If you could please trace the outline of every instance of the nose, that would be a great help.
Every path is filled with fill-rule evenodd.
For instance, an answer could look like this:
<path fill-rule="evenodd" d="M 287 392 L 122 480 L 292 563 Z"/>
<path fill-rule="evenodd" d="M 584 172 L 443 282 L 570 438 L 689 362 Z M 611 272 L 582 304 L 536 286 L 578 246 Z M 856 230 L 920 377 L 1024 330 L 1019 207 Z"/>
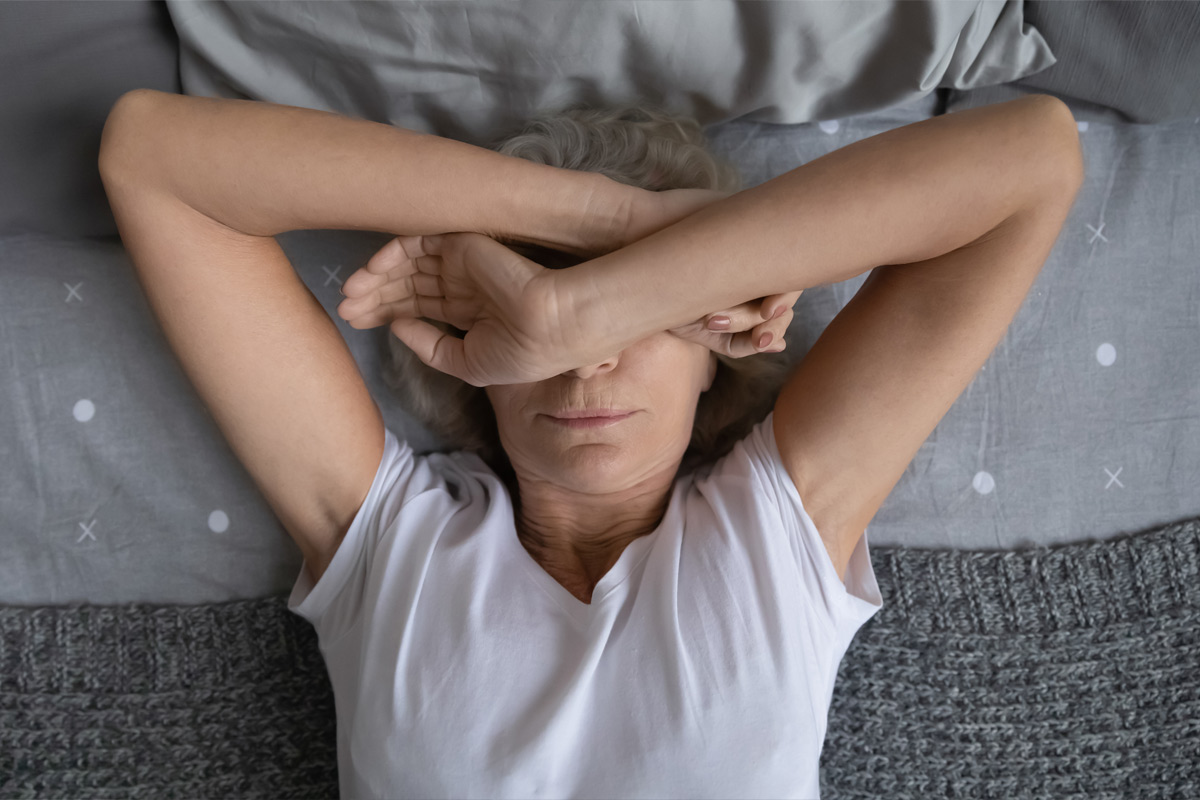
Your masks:
<path fill-rule="evenodd" d="M 564 374 L 574 376 L 580 379 L 585 380 L 595 375 L 612 371 L 616 366 L 618 362 L 618 355 L 613 355 L 600 362 L 570 370 Z"/>

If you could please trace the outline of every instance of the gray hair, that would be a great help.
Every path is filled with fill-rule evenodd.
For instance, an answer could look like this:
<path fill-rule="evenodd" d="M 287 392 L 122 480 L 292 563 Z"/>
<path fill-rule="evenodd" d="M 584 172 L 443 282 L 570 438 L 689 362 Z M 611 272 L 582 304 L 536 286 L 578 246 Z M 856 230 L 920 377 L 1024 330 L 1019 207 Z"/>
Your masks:
<path fill-rule="evenodd" d="M 710 153 L 698 122 L 643 105 L 608 109 L 576 107 L 541 114 L 528 120 L 522 129 L 491 147 L 500 153 L 556 167 L 600 173 L 616 181 L 654 191 L 691 188 L 735 192 L 743 187 L 737 169 Z M 494 412 L 483 388 L 473 386 L 426 365 L 390 331 L 387 337 L 390 358 L 384 359 L 383 380 L 407 412 L 454 449 L 475 452 L 515 491 L 515 475 L 500 441 Z M 685 475 L 727 454 L 769 411 L 790 367 L 784 354 L 757 354 L 739 359 L 717 354 L 718 366 L 711 388 L 700 395 L 695 414 L 692 436 L 676 475 Z M 504 242 L 511 249 L 548 268 L 570 267 L 582 259 L 531 245 Z M 459 330 L 437 320 L 425 320 L 446 333 L 462 336 Z"/>

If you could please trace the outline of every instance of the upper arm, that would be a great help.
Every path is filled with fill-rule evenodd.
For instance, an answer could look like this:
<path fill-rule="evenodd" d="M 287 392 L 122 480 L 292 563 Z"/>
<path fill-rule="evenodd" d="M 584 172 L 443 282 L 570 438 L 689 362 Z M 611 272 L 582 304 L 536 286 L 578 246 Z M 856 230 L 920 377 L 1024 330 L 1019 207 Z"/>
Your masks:
<path fill-rule="evenodd" d="M 1064 180 L 1061 196 L 1039 198 L 972 244 L 927 261 L 874 268 L 852 300 L 835 317 L 785 383 L 774 408 L 774 429 L 780 455 L 823 539 L 839 576 L 843 576 L 856 543 L 923 443 L 990 356 L 1022 304 L 1054 244 L 1079 186 Z"/>
<path fill-rule="evenodd" d="M 321 577 L 370 488 L 382 456 L 385 436 L 382 418 L 341 335 L 318 301 L 301 281 L 275 239 L 240 233 L 202 214 L 169 193 L 111 169 L 104 174 L 105 186 L 121 235 L 146 296 L 177 358 L 235 453 L 305 557 L 315 583 Z"/>

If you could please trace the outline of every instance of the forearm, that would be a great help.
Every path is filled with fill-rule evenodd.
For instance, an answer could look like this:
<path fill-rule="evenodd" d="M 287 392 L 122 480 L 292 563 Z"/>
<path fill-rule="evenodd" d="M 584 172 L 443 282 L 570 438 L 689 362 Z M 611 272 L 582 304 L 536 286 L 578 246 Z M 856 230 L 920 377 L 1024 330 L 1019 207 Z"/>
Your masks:
<path fill-rule="evenodd" d="M 766 296 L 842 281 L 881 265 L 910 263 L 934 258 L 966 245 L 995 228 L 1043 191 L 1059 191 L 1083 165 L 1069 143 L 1076 134 L 1053 99 L 1023 98 L 1017 101 L 941 116 L 859 141 L 712 205 L 655 234 L 567 271 L 563 278 L 588 329 L 631 343 L 652 333 L 682 325 L 708 313 Z"/>
<path fill-rule="evenodd" d="M 102 138 L 101 168 L 164 188 L 202 213 L 240 232 L 263 236 L 303 229 L 369 230 L 407 236 L 467 230 L 561 248 L 584 248 L 583 224 L 609 224 L 598 217 L 609 207 L 596 201 L 596 192 L 605 191 L 602 176 L 541 165 L 457 141 L 323 111 L 261 102 L 188 96 L 145 90 L 124 96 L 111 113 Z"/>

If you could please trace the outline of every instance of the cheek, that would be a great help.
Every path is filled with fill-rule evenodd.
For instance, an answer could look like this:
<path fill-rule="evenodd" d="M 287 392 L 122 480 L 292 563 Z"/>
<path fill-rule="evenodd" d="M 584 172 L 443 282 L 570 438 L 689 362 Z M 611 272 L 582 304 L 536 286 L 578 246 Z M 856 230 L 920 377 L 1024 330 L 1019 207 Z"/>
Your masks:
<path fill-rule="evenodd" d="M 661 381 L 657 395 L 661 399 L 660 411 L 681 424 L 685 424 L 691 418 L 704 391 L 707 376 L 694 371 L 688 374 L 676 373 L 674 380 Z"/>
<path fill-rule="evenodd" d="M 502 387 L 485 387 L 485 391 L 494 413 L 499 427 L 512 427 L 508 424 L 519 422 L 522 409 L 528 405 L 530 392 L 520 387 L 506 386 Z"/>
<path fill-rule="evenodd" d="M 682 363 L 688 363 L 690 380 L 686 382 L 693 394 L 697 396 L 709 388 L 711 381 L 714 376 L 717 363 L 716 357 L 712 351 L 701 346 L 688 343 L 687 360 Z"/>

